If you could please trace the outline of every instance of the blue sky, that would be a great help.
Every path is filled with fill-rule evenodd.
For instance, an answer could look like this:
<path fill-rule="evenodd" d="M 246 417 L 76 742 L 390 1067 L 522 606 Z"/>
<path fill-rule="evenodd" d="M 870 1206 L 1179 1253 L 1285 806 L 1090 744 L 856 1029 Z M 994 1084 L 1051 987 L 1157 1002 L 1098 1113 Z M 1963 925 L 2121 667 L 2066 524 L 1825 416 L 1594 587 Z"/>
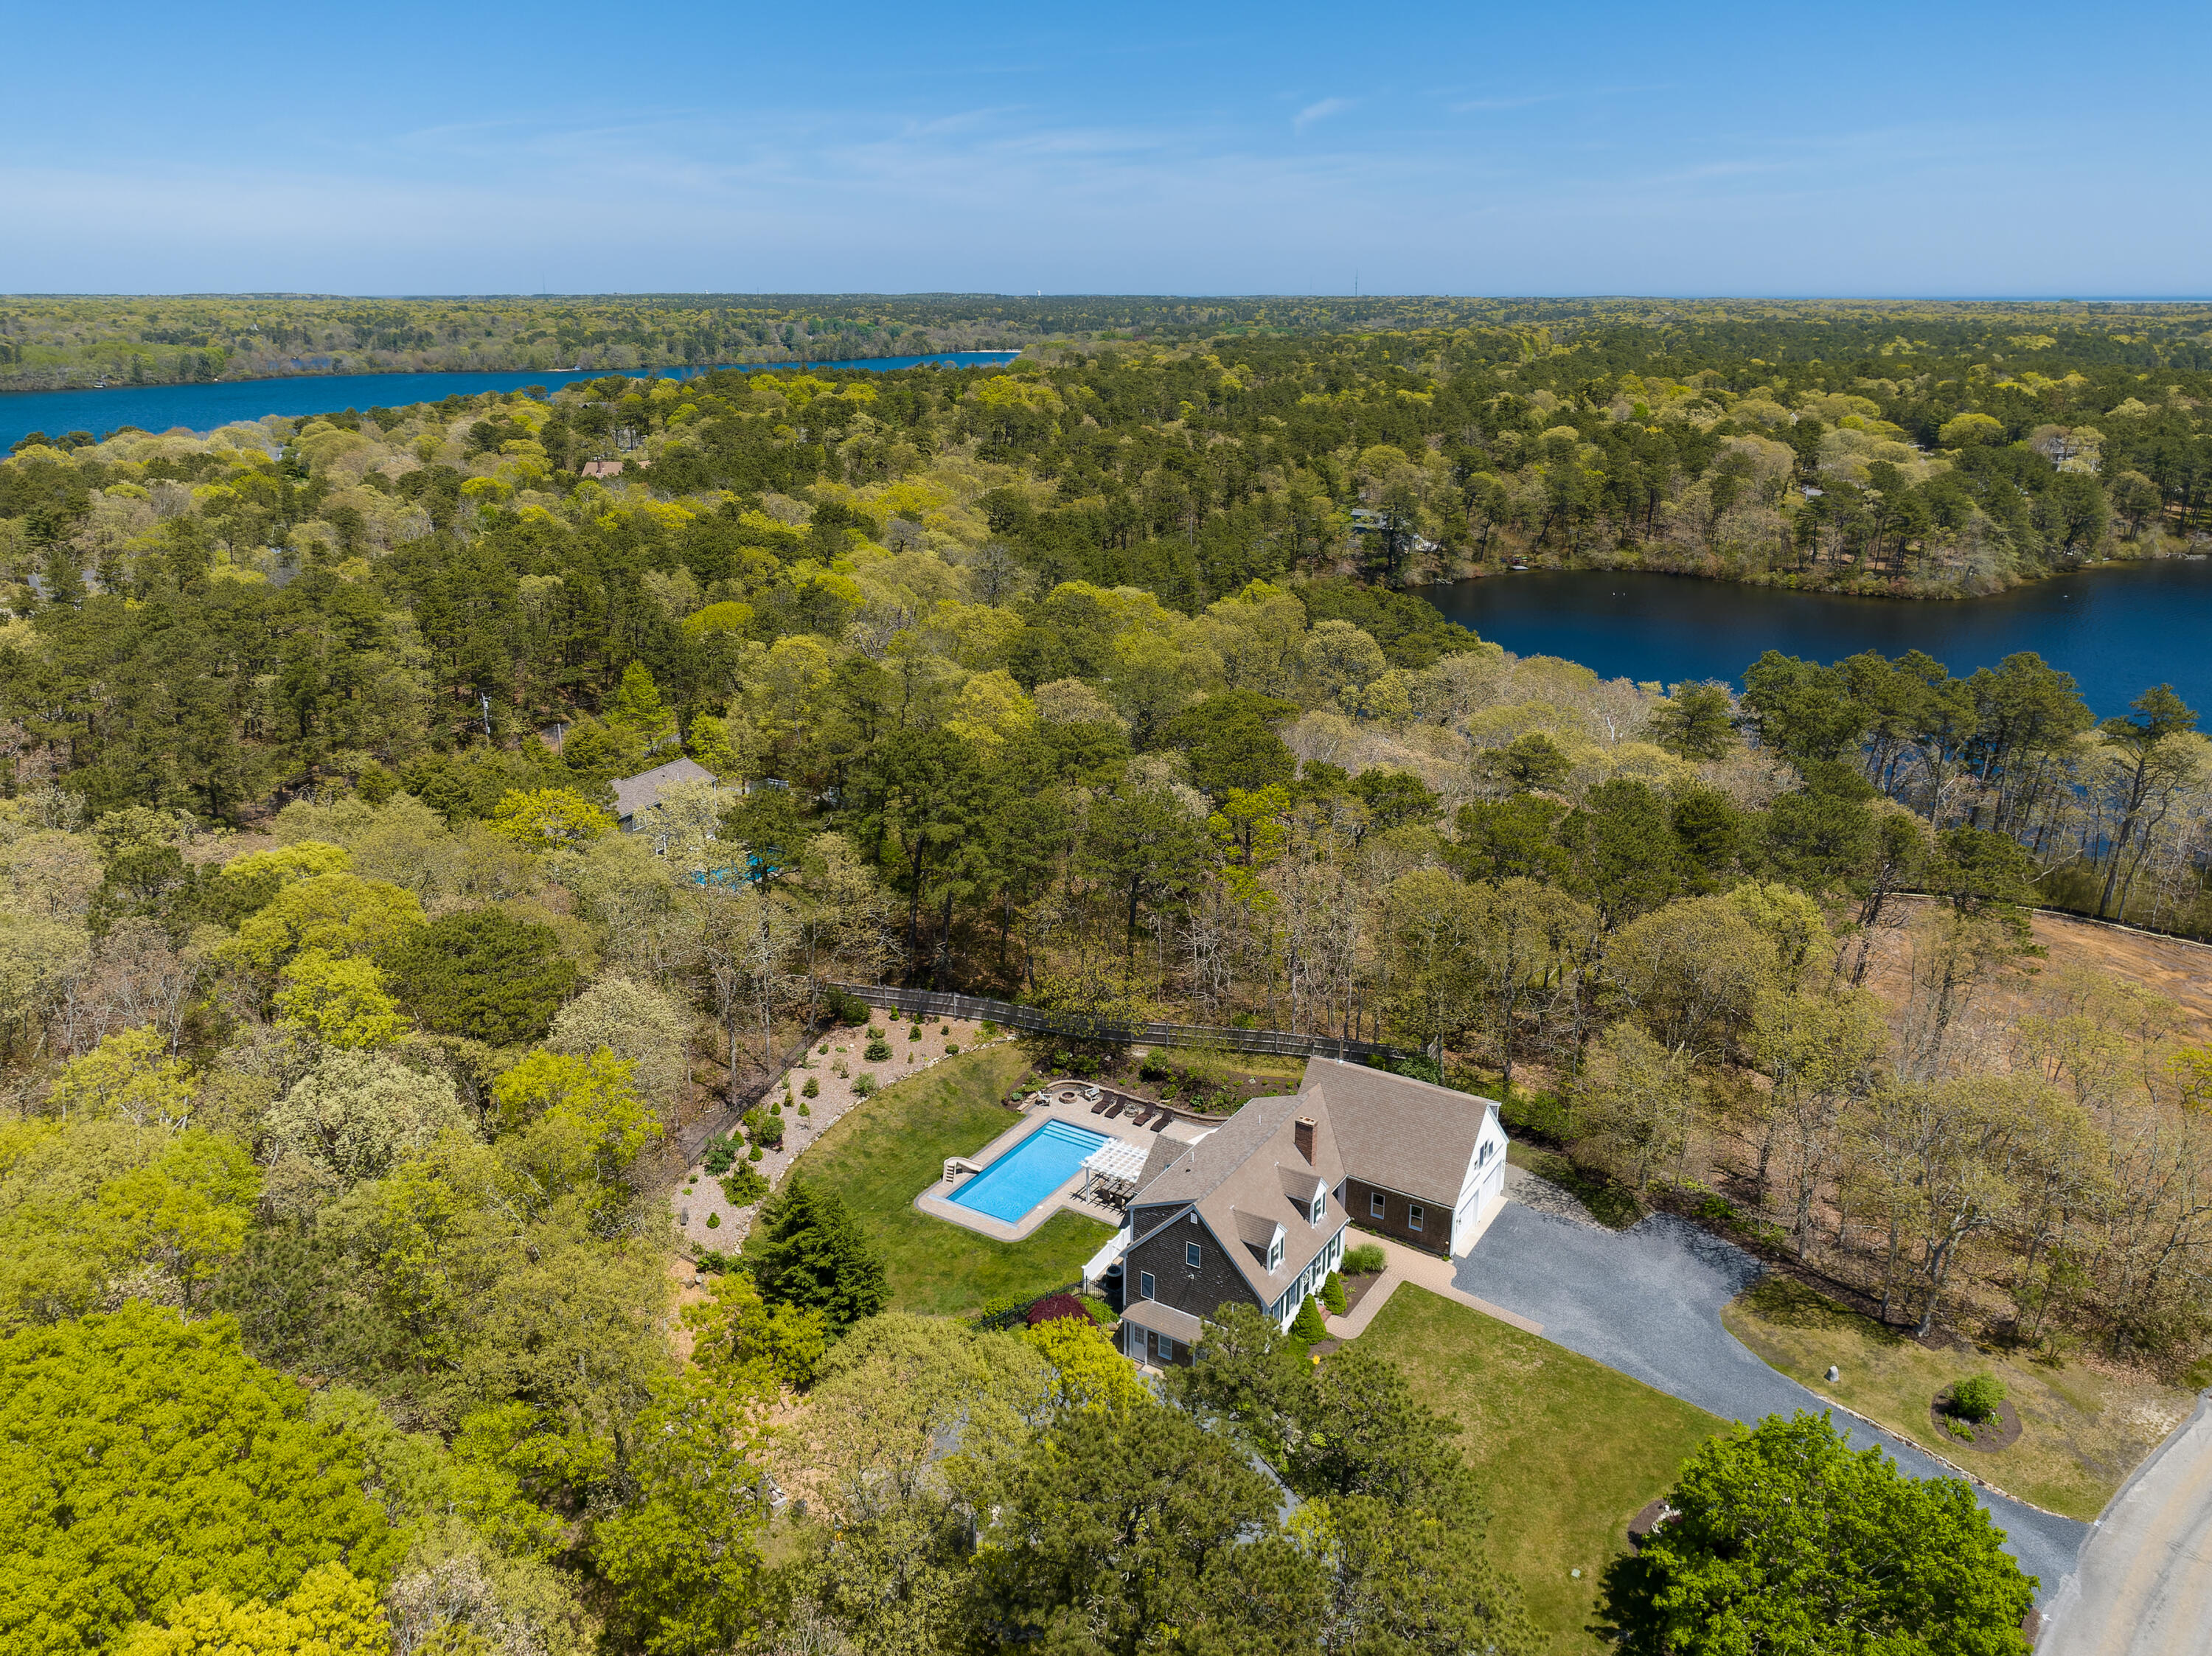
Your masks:
<path fill-rule="evenodd" d="M 370 7 L 46 6 L 11 15 L 9 94 L 0 104 L 0 291 L 644 292 L 648 291 L 1324 292 L 1536 294 L 2181 295 L 2212 292 L 2212 178 L 2202 85 L 2212 7 L 1629 5 L 782 7 L 402 3 Z"/>

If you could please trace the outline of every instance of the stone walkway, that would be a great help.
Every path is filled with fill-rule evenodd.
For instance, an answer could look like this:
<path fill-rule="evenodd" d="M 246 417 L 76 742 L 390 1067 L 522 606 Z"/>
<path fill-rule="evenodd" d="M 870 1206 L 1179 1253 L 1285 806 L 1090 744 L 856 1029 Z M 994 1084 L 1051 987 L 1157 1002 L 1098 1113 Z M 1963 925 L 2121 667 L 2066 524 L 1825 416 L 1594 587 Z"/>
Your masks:
<path fill-rule="evenodd" d="M 1536 1336 L 1544 1334 L 1543 1325 L 1462 1290 L 1455 1283 L 1453 1262 L 1387 1239 L 1361 1234 L 1358 1246 L 1379 1246 L 1386 1256 L 1387 1268 L 1353 1309 L 1344 1316 L 1328 1319 L 1328 1332 L 1330 1338 L 1347 1341 L 1363 1333 L 1395 1289 L 1407 1282 Z"/>

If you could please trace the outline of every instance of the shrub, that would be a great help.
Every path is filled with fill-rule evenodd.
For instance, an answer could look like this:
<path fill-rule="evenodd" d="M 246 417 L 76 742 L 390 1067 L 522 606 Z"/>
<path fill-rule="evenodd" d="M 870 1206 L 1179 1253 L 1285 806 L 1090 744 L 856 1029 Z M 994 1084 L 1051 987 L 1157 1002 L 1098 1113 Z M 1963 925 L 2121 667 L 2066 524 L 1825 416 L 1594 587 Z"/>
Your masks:
<path fill-rule="evenodd" d="M 1319 1306 L 1315 1298 L 1310 1295 L 1303 1301 L 1289 1331 L 1291 1339 L 1309 1345 L 1327 1337 L 1326 1325 Z"/>
<path fill-rule="evenodd" d="M 1346 1299 L 1341 1278 L 1336 1271 L 1332 1271 L 1327 1275 L 1320 1292 L 1320 1298 L 1330 1314 L 1343 1315 L 1346 1309 Z"/>
<path fill-rule="evenodd" d="M 708 1139 L 702 1161 L 704 1170 L 711 1175 L 719 1175 L 727 1172 L 737 1155 L 738 1145 L 735 1140 L 727 1135 L 719 1135 Z"/>
<path fill-rule="evenodd" d="M 1150 1082 L 1161 1082 L 1170 1078 L 1173 1071 L 1166 1062 L 1156 1056 L 1149 1055 L 1139 1064 L 1139 1078 Z"/>
<path fill-rule="evenodd" d="M 863 1056 L 868 1062 L 883 1062 L 890 1059 L 893 1052 L 887 1040 L 879 1036 L 871 1040 L 864 1051 Z"/>
<path fill-rule="evenodd" d="M 810 1076 L 800 1089 L 803 1096 L 809 1099 L 818 1096 L 820 1092 L 818 1078 Z"/>
<path fill-rule="evenodd" d="M 719 1228 L 720 1222 L 719 1215 L 710 1211 L 706 1217 L 706 1227 L 709 1228 Z"/>
<path fill-rule="evenodd" d="M 766 1179 L 750 1166 L 742 1164 L 720 1183 L 724 1198 L 735 1207 L 748 1206 L 759 1200 L 770 1188 Z"/>
<path fill-rule="evenodd" d="M 1353 1274 L 1377 1274 L 1387 1268 L 1387 1257 L 1379 1244 L 1368 1243 L 1348 1247 L 1342 1261 L 1342 1271 Z"/>
<path fill-rule="evenodd" d="M 823 1014 L 832 1022 L 848 1027 L 857 1027 L 868 1022 L 872 1010 L 857 997 L 840 989 L 830 989 L 825 996 L 823 1004 Z"/>
<path fill-rule="evenodd" d="M 2006 1395 L 2006 1388 L 2002 1381 L 1984 1372 L 1957 1382 L 1952 1388 L 1951 1412 L 1968 1421 L 1984 1422 L 1995 1416 Z"/>
<path fill-rule="evenodd" d="M 761 1119 L 752 1130 L 752 1135 L 756 1147 L 765 1146 L 770 1149 L 781 1149 L 784 1137 L 784 1121 L 780 1113 L 772 1113 Z"/>
<path fill-rule="evenodd" d="M 802 1118 L 811 1118 L 811 1109 L 803 1101 L 798 1107 L 798 1114 Z"/>
<path fill-rule="evenodd" d="M 921 1039 L 922 1032 L 922 1026 L 918 1021 L 910 1027 L 908 1034 L 908 1040 L 912 1041 L 918 1041 Z"/>
<path fill-rule="evenodd" d="M 1972 1425 L 1966 1422 L 1946 1416 L 1942 1422 L 1945 1429 L 1952 1437 L 1971 1443 L 1975 1440 L 1975 1432 Z"/>
<path fill-rule="evenodd" d="M 948 1042 L 945 1049 L 946 1056 L 957 1056 L 961 1050 L 957 1044 Z"/>
<path fill-rule="evenodd" d="M 998 1034 L 998 1028 L 994 1022 L 987 1019 L 980 1025 L 979 1033 L 982 1038 L 988 1039 Z"/>
<path fill-rule="evenodd" d="M 761 1146 L 756 1143 L 747 1153 L 747 1161 L 757 1162 L 763 1159 L 763 1151 Z"/>
<path fill-rule="evenodd" d="M 878 1086 L 875 1076 L 869 1072 L 863 1072 L 854 1078 L 854 1091 L 858 1097 L 864 1099 L 871 1096 Z"/>

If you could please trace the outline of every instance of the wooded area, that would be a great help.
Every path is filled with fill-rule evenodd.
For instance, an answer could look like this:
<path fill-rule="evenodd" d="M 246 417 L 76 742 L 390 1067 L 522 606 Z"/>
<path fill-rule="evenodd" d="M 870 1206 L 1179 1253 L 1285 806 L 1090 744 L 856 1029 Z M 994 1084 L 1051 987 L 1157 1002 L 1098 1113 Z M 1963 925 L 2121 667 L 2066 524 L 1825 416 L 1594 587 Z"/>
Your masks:
<path fill-rule="evenodd" d="M 843 980 L 953 986 L 1074 1011 L 1333 1033 L 1419 1047 L 1596 1172 L 1858 1289 L 1887 1320 L 2186 1375 L 2207 1351 L 2210 1058 L 2172 1007 L 2117 981 L 2039 968 L 2022 913 L 2037 899 L 2200 931 L 2212 767 L 2193 713 L 2160 688 L 2100 725 L 2065 677 L 2030 656 L 1960 679 L 1923 658 L 1750 664 L 1744 686 L 1639 686 L 1486 646 L 1395 585 L 1429 539 L 1480 548 L 1476 505 L 1658 445 L 1678 501 L 1778 446 L 1778 513 L 1808 474 L 1888 499 L 1840 418 L 1802 452 L 1742 428 L 1753 390 L 1801 430 L 1844 370 L 1800 360 L 1737 390 L 1656 375 L 1581 380 L 1507 331 L 1269 338 L 1053 354 L 1008 371 L 720 374 L 21 449 L 0 467 L 8 618 L 0 627 L 1 1319 L 15 1386 L 2 1483 L 48 1466 L 39 1442 L 112 1386 L 197 1441 L 210 1398 L 267 1415 L 266 1455 L 205 1498 L 252 1514 L 278 1472 L 313 1471 L 280 1541 L 88 1572 L 70 1536 L 21 1518 L 29 1648 L 185 1639 L 234 1616 L 384 1617 L 394 1651 L 991 1649 L 1042 1637 L 1085 1649 L 1397 1649 L 1522 1648 L 1526 1630 L 1437 1427 L 1364 1357 L 1308 1371 L 1255 1330 L 1229 1330 L 1188 1391 L 1154 1402 L 1085 1329 L 1016 1335 L 883 1314 L 884 1280 L 832 1192 L 787 1186 L 676 1354 L 668 1204 L 677 1131 L 769 1080 Z M 2195 511 L 2196 405 L 2126 361 L 1971 391 L 2012 444 L 1958 444 L 1948 472 L 2014 502 L 1960 521 L 2022 561 L 2062 555 L 2039 502 L 2168 455 L 2169 534 Z M 683 755 L 708 769 L 615 832 L 612 782 Z M 1911 378 L 1881 393 L 1901 432 L 1952 427 L 1966 395 Z M 2038 451 L 2037 428 L 2092 405 L 2109 432 L 2091 467 Z M 1285 1526 L 1240 1441 L 1317 1502 Z M 993 1422 L 948 1463 L 931 1450 L 957 1411 Z M 1577 519 L 1546 507 L 1499 533 L 1555 537 Z M 1993 1020 L 1997 991 L 2031 995 L 2032 1016 Z"/>

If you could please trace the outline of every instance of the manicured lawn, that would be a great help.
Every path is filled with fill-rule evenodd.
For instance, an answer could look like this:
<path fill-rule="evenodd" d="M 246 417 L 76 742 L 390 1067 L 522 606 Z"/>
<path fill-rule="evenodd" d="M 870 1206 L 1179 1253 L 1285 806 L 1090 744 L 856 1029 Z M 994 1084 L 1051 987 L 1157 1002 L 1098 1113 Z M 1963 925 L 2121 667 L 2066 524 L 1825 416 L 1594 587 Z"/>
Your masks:
<path fill-rule="evenodd" d="M 1778 1275 L 1762 1281 L 1723 1310 L 1723 1325 L 1763 1360 L 1817 1392 L 1945 1457 L 2014 1495 L 2069 1516 L 2093 1520 L 2133 1468 L 2193 1406 L 2191 1394 L 2136 1376 L 2079 1365 L 2052 1368 L 2002 1350 L 1933 1350 Z M 1956 1442 L 1929 1420 L 1927 1404 L 1942 1388 L 1982 1370 L 2002 1380 L 2024 1429 L 2018 1441 L 2002 1450 L 1984 1453 Z M 1840 1381 L 1828 1383 L 1824 1373 L 1832 1363 L 1840 1370 Z"/>
<path fill-rule="evenodd" d="M 1422 1401 L 1462 1423 L 1462 1450 L 1481 1480 L 1494 1516 L 1489 1537 L 1498 1563 L 1522 1581 L 1531 1616 L 1561 1653 L 1611 1648 L 1589 1631 L 1605 1568 L 1626 1550 L 1626 1523 L 1642 1507 L 1669 1489 L 1681 1464 L 1707 1437 L 1731 1429 L 1726 1422 L 1569 1350 L 1407 1283 L 1399 1288 L 1361 1338 L 1395 1358 Z"/>
<path fill-rule="evenodd" d="M 1001 1295 L 1041 1294 L 1075 1281 L 1084 1263 L 1111 1234 L 1109 1227 L 1065 1211 L 1055 1215 L 1028 1239 L 1017 1244 L 997 1241 L 915 1210 L 913 1197 L 941 1176 L 946 1156 L 971 1155 L 1018 1122 L 1000 1102 L 1028 1067 L 1021 1052 L 1009 1043 L 944 1062 L 882 1091 L 844 1116 L 793 1164 L 793 1175 L 815 1180 L 840 1194 L 885 1257 L 894 1308 L 945 1316 L 971 1311 Z"/>

